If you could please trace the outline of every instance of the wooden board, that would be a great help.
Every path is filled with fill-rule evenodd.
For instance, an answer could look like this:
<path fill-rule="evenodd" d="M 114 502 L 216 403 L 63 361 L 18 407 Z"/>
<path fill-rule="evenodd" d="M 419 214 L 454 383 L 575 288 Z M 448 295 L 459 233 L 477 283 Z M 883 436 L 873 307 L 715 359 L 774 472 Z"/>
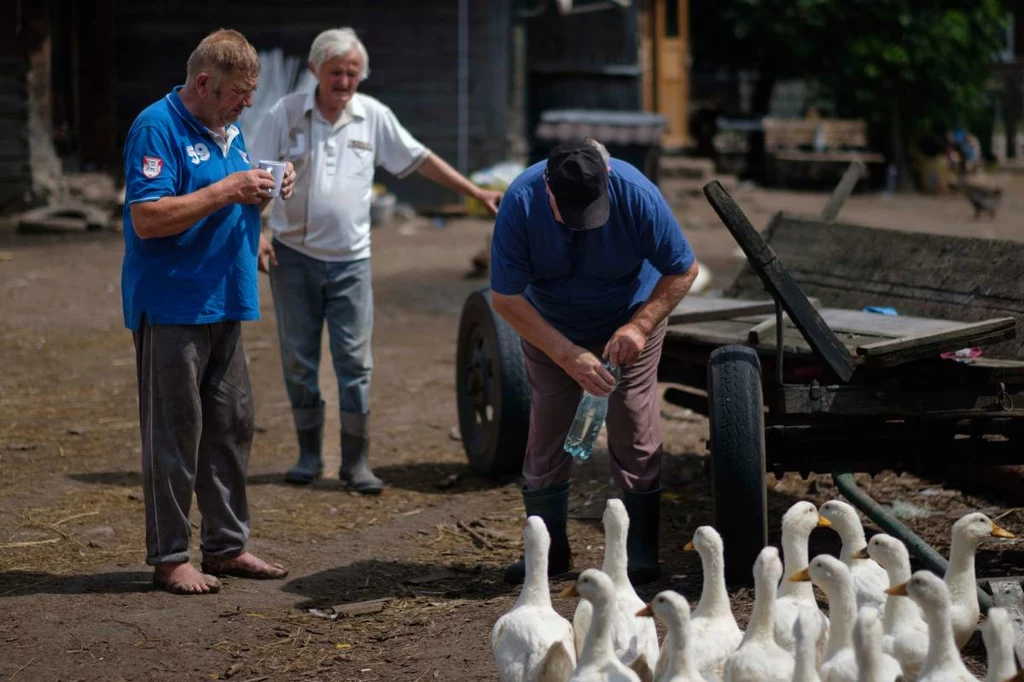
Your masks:
<path fill-rule="evenodd" d="M 825 307 L 858 310 L 867 305 L 893 306 L 903 315 L 962 322 L 973 322 L 1000 317 L 1015 317 L 1018 321 L 1016 340 L 984 348 L 987 357 L 1024 358 L 1024 242 L 917 233 L 822 221 L 777 214 L 764 232 L 764 237 L 804 292 L 820 299 Z M 725 294 L 740 298 L 761 296 L 764 284 L 748 263 Z"/>
<path fill-rule="evenodd" d="M 668 324 L 675 324 L 725 319 L 751 315 L 767 314 L 774 312 L 774 301 L 770 299 L 766 300 L 754 300 L 699 296 L 686 296 L 677 307 L 668 315 Z"/>
<path fill-rule="evenodd" d="M 789 316 L 808 342 L 842 381 L 848 382 L 852 376 L 856 366 L 855 359 L 827 325 L 772 249 L 765 242 L 750 223 L 739 207 L 717 181 L 706 184 L 704 191 L 709 202 L 747 256 L 749 266 L 756 270 L 765 287 L 778 299 Z"/>
<path fill-rule="evenodd" d="M 880 340 L 891 339 L 907 336 L 948 331 L 962 328 L 969 323 L 905 316 L 890 316 L 862 311 L 833 308 L 824 308 L 820 310 L 822 318 L 834 332 L 871 336 L 876 337 Z M 752 320 L 754 324 L 749 333 L 749 340 L 755 344 L 773 335 L 775 319 L 773 315 L 760 320 Z M 783 318 L 791 325 L 787 315 Z"/>
<path fill-rule="evenodd" d="M 866 357 L 870 363 L 881 366 L 891 366 L 938 355 L 942 353 L 974 345 L 983 345 L 989 342 L 1006 340 L 1015 336 L 1015 318 L 999 318 L 962 326 L 956 329 L 912 335 L 858 346 L 857 353 Z"/>

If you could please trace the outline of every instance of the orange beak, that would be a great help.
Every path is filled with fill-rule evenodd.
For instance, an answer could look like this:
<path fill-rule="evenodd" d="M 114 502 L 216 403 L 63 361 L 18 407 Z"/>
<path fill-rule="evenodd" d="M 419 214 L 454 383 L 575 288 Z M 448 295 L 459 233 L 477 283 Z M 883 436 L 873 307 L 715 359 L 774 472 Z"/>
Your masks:
<path fill-rule="evenodd" d="M 908 596 L 907 585 L 907 581 L 898 585 L 891 587 L 884 591 L 889 595 L 900 596 Z"/>

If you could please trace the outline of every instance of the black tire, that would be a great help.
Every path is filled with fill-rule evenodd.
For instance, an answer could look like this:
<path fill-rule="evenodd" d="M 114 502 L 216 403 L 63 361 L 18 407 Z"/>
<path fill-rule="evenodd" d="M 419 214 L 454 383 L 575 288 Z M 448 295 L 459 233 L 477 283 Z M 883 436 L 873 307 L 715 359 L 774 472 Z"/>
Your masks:
<path fill-rule="evenodd" d="M 529 427 L 530 389 L 519 335 L 492 309 L 489 288 L 472 293 L 466 300 L 460 317 L 456 363 L 456 380 L 458 415 L 462 441 L 471 469 L 478 474 L 491 477 L 501 477 L 519 473 L 522 468 Z"/>
<path fill-rule="evenodd" d="M 760 361 L 754 350 L 745 346 L 731 345 L 714 349 L 709 358 L 707 383 L 708 391 L 711 463 L 715 526 L 724 542 L 726 579 L 729 584 L 751 584 L 752 568 L 758 554 L 767 543 L 764 425 Z"/>

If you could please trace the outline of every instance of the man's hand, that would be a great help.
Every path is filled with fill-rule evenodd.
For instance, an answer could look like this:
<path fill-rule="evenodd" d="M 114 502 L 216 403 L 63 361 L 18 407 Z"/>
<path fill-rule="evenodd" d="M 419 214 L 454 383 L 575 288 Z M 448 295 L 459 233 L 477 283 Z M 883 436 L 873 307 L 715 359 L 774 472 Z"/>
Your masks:
<path fill-rule="evenodd" d="M 491 217 L 496 217 L 499 205 L 502 199 L 503 193 L 498 191 L 484 189 L 480 189 L 476 197 L 484 205 Z"/>
<path fill-rule="evenodd" d="M 277 266 L 276 254 L 272 243 L 261 233 L 258 250 L 258 269 L 263 272 L 269 274 L 271 266 Z"/>
<path fill-rule="evenodd" d="M 612 365 L 619 367 L 628 365 L 636 361 L 646 345 L 647 337 L 636 325 L 630 322 L 616 330 L 606 345 L 603 354 Z"/>
<path fill-rule="evenodd" d="M 257 169 L 232 173 L 217 183 L 218 189 L 223 192 L 229 204 L 258 204 L 267 199 L 275 184 L 273 176 L 269 171 Z"/>
<path fill-rule="evenodd" d="M 600 359 L 590 351 L 578 346 L 574 346 L 568 358 L 562 366 L 563 370 L 587 391 L 594 395 L 601 396 L 608 396 L 615 387 L 614 377 L 604 367 Z"/>
<path fill-rule="evenodd" d="M 285 170 L 280 191 L 280 198 L 287 201 L 292 195 L 296 178 L 296 174 L 293 163 L 289 161 L 286 164 Z"/>

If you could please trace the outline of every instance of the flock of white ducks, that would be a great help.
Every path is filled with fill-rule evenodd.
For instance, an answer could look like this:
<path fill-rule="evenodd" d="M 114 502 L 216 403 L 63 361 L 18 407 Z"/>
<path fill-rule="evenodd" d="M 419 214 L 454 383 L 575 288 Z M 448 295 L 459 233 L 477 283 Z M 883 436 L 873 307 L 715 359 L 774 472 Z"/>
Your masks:
<path fill-rule="evenodd" d="M 492 648 L 500 679 L 506 682 L 892 682 L 976 682 L 960 658 L 960 650 L 978 627 L 980 608 L 975 587 L 975 551 L 986 538 L 1014 538 L 982 513 L 970 513 L 953 524 L 949 566 L 943 578 L 924 570 L 911 574 L 909 554 L 902 541 L 880 533 L 868 542 L 855 508 L 837 499 L 824 503 L 820 510 L 805 500 L 792 505 L 782 519 L 782 558 L 775 547 L 764 547 L 753 566 L 756 601 L 745 633 L 740 629 L 733 614 L 725 582 L 723 540 L 711 526 L 699 526 L 687 548 L 699 552 L 703 570 L 702 597 L 692 612 L 686 598 L 671 590 L 661 592 L 647 605 L 638 597 L 627 577 L 626 539 L 630 520 L 620 499 L 610 499 L 604 512 L 605 551 L 602 569 L 587 569 L 560 596 L 581 598 L 571 624 L 553 609 L 546 570 L 550 539 L 542 519 L 530 516 L 524 529 L 526 577 L 518 600 L 492 627 Z M 981 628 L 988 657 L 987 682 L 1024 682 L 1014 660 L 1013 635 L 1007 611 L 994 606 Z M 809 558 L 808 537 L 817 526 L 828 526 L 839 534 L 843 545 L 838 559 L 825 554 Z M 828 603 L 828 616 L 820 610 L 811 585 L 821 588 Z M 666 637 L 659 647 L 654 619 L 665 627 Z"/>

